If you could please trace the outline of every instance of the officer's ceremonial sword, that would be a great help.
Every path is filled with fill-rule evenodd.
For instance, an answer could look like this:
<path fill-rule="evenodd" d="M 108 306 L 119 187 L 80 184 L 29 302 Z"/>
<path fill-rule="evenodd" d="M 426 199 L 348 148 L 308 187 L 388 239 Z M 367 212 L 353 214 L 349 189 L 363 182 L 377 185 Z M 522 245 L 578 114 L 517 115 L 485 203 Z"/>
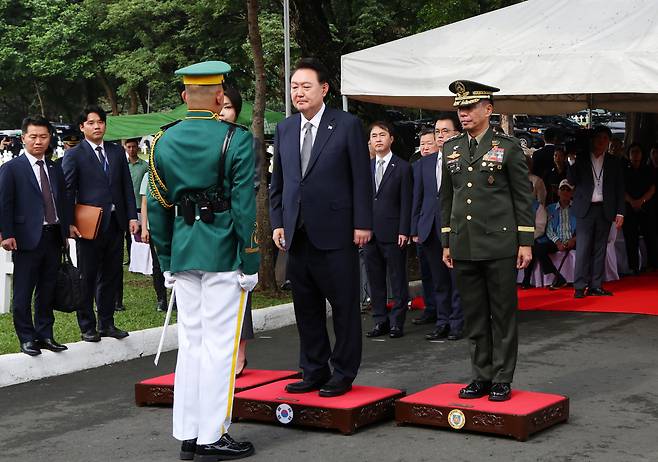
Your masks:
<path fill-rule="evenodd" d="M 154 361 L 154 363 L 157 367 L 159 358 L 163 348 L 166 333 L 170 320 L 173 309 L 173 307 L 175 300 L 175 286 L 171 293 L 167 311 L 157 351 Z"/>

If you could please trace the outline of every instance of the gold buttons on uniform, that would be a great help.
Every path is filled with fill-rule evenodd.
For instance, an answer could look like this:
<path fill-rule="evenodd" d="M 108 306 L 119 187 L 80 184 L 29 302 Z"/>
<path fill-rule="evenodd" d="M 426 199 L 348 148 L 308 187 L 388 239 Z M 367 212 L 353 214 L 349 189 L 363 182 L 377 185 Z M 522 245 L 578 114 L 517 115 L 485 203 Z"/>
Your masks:
<path fill-rule="evenodd" d="M 467 185 L 467 187 L 471 188 L 472 187 L 472 183 L 470 182 L 468 182 Z"/>
<path fill-rule="evenodd" d="M 507 228 L 505 227 L 503 227 L 503 231 L 507 231 Z"/>
<path fill-rule="evenodd" d="M 473 167 L 471 166 L 469 166 L 468 169 L 468 171 L 473 171 Z"/>
<path fill-rule="evenodd" d="M 484 167 L 487 165 L 486 162 L 482 162 L 481 166 L 482 165 Z"/>
<path fill-rule="evenodd" d="M 472 215 L 468 215 L 467 214 L 466 219 L 470 221 L 472 217 L 470 216 Z"/>
<path fill-rule="evenodd" d="M 470 198 L 466 200 L 467 204 L 471 204 L 472 202 L 472 201 Z"/>

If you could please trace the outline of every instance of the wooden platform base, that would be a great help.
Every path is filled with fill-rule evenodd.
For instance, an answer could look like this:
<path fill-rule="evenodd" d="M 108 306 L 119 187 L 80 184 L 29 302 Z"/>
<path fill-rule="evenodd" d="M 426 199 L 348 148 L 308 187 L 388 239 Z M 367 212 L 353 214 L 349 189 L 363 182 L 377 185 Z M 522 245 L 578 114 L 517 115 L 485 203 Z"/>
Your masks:
<path fill-rule="evenodd" d="M 135 400 L 137 406 L 154 405 L 173 405 L 174 380 L 175 373 L 169 374 L 145 380 L 135 384 Z M 280 380 L 297 378 L 301 376 L 300 372 L 287 370 L 269 370 L 245 369 L 241 376 L 236 379 L 235 388 L 236 393 Z"/>
<path fill-rule="evenodd" d="M 317 391 L 303 394 L 290 394 L 285 391 L 285 385 L 295 380 L 283 380 L 271 384 L 255 388 L 236 394 L 234 399 L 233 418 L 276 423 L 284 425 L 297 425 L 337 430 L 346 435 L 354 433 L 357 429 L 372 423 L 393 418 L 395 400 L 403 396 L 405 392 L 396 389 L 360 386 L 354 386 L 352 390 L 342 396 L 331 398 L 320 398 Z"/>
<path fill-rule="evenodd" d="M 513 389 L 511 400 L 503 402 L 490 402 L 487 397 L 470 400 L 463 400 L 458 397 L 458 392 L 466 384 L 441 384 L 403 398 L 396 403 L 395 418 L 399 425 L 406 424 L 417 424 L 448 428 L 459 431 L 481 432 L 513 437 L 520 441 L 526 441 L 530 435 L 567 420 L 569 416 L 569 399 L 565 396 L 517 390 Z"/>

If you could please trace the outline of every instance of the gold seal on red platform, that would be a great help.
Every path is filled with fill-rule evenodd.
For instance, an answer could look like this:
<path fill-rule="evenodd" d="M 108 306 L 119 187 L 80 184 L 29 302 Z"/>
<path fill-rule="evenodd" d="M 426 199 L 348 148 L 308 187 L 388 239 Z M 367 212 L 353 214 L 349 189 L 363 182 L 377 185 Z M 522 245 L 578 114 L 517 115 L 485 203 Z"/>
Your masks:
<path fill-rule="evenodd" d="M 449 412 L 448 417 L 448 422 L 451 427 L 457 430 L 463 428 L 466 422 L 465 414 L 459 409 L 454 409 Z"/>

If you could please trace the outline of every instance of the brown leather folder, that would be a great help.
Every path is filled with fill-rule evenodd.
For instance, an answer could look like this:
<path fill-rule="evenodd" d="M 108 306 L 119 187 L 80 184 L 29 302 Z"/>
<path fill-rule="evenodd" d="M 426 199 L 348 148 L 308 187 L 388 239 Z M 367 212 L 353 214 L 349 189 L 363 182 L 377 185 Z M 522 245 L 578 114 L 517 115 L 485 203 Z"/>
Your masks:
<path fill-rule="evenodd" d="M 76 204 L 75 209 L 75 215 L 74 224 L 84 239 L 96 239 L 102 219 L 103 209 L 95 206 L 80 204 Z"/>

